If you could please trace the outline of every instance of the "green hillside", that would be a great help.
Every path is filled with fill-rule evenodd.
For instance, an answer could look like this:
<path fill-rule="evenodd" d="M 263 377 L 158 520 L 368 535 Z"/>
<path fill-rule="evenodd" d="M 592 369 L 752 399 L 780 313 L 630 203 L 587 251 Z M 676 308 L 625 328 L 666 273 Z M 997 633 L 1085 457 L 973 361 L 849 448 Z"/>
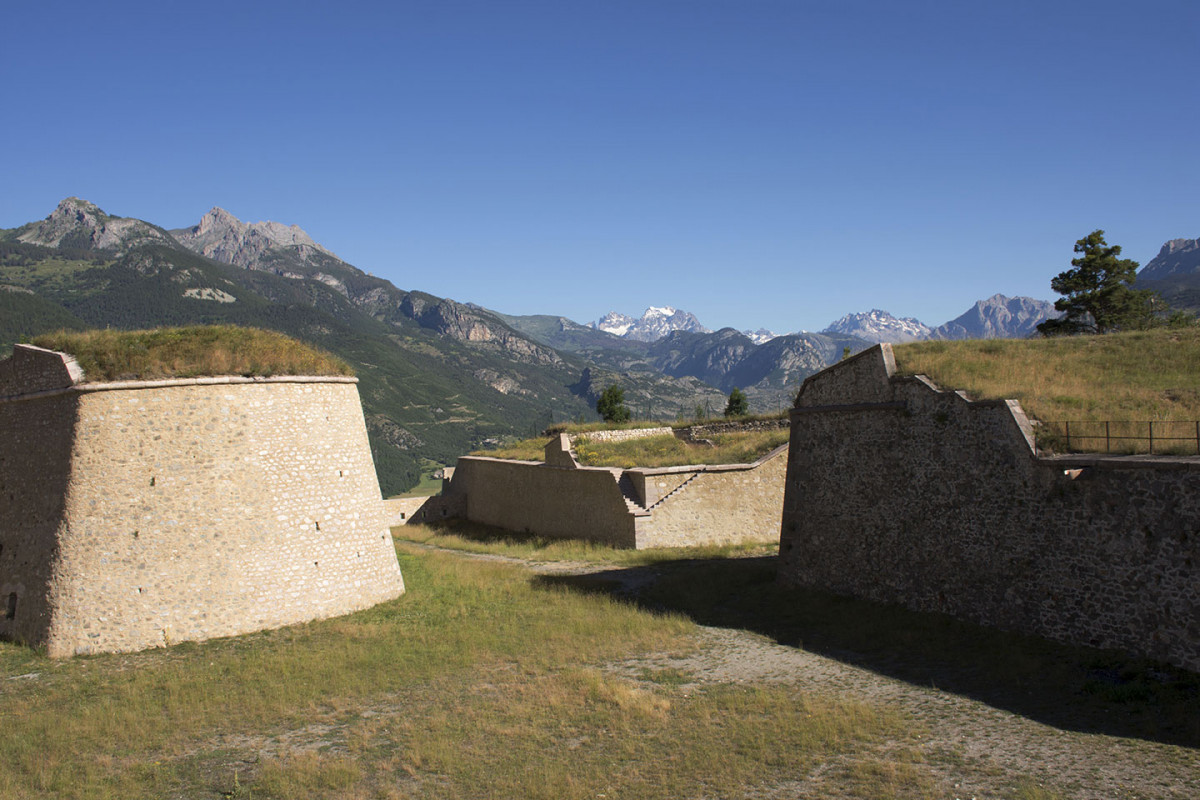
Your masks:
<path fill-rule="evenodd" d="M 596 418 L 585 375 L 590 364 L 581 357 L 556 351 L 524 337 L 488 313 L 419 292 L 405 292 L 329 256 L 316 259 L 321 275 L 298 276 L 296 262 L 281 255 L 267 261 L 286 264 L 285 276 L 272 271 L 231 266 L 161 242 L 140 244 L 126 252 L 54 248 L 14 241 L 14 230 L 0 233 L 0 356 L 6 355 L 13 343 L 59 329 L 107 328 L 129 330 L 192 325 L 233 325 L 278 331 L 336 355 L 352 365 L 357 375 L 381 488 L 386 495 L 405 491 L 427 473 L 490 440 L 531 435 L 556 422 Z M 647 374 L 637 377 L 631 396 L 645 399 L 657 415 L 672 415 L 717 391 L 696 382 Z"/>

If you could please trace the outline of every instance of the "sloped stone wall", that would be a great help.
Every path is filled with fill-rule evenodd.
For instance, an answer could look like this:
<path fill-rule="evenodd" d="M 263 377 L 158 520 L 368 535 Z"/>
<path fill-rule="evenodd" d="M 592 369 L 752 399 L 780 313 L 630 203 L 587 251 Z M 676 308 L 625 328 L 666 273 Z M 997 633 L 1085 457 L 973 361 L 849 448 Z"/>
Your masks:
<path fill-rule="evenodd" d="M 354 379 L 235 379 L 81 386 L 53 395 L 0 402 L 0 570 L 0 598 L 15 598 L 15 613 L 5 620 L 0 635 L 42 646 L 53 656 L 102 651 L 124 651 L 242 633 L 346 613 L 398 596 L 404 588 L 384 513 Z"/>
<path fill-rule="evenodd" d="M 951 615 L 985 624 L 1074 643 L 1127 650 L 1200 671 L 1200 459 L 1096 457 L 1036 458 L 1029 423 L 1013 401 L 971 402 L 959 393 L 942 391 L 923 378 L 896 378 L 889 345 L 882 345 L 815 375 L 803 386 L 792 420 L 781 537 L 780 580 Z"/>
<path fill-rule="evenodd" d="M 460 457 L 457 462 L 450 485 L 444 490 L 448 500 L 457 498 L 467 519 L 520 533 L 530 533 L 546 537 L 589 540 L 624 548 L 637 547 L 637 521 L 628 509 L 612 470 L 584 467 L 572 469 L 548 466 L 541 463 L 478 457 Z"/>

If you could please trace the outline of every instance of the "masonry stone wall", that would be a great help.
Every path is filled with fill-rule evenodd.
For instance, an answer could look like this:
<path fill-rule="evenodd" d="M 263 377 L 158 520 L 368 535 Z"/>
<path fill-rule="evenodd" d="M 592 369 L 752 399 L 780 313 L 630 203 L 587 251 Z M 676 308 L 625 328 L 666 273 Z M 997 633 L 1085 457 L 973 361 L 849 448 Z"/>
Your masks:
<path fill-rule="evenodd" d="M 625 548 L 637 547 L 637 520 L 631 515 L 620 490 L 612 469 L 582 467 L 574 469 L 548 466 L 541 463 L 478 457 L 460 457 L 457 462 L 450 485 L 445 491 L 448 497 L 461 498 L 465 518 L 520 533 L 530 533 L 553 538 L 583 539 Z"/>
<path fill-rule="evenodd" d="M 1200 459 L 1081 456 L 1038 459 L 1032 447 L 1032 429 L 1015 401 L 970 402 L 960 393 L 940 390 L 925 378 L 896 378 L 889 345 L 882 345 L 813 376 L 803 385 L 792 419 L 781 535 L 780 580 L 951 615 L 980 623 L 1096 647 L 1118 648 L 1200 671 Z"/>
<path fill-rule="evenodd" d="M 385 523 L 389 528 L 407 524 L 431 498 L 425 496 L 388 498 L 383 501 L 385 517 Z"/>
<path fill-rule="evenodd" d="M 787 460 L 784 446 L 752 465 L 725 465 L 655 470 L 628 470 L 630 477 L 642 473 L 641 483 L 649 487 L 642 494 L 651 516 L 642 538 L 652 547 L 667 547 L 731 544 L 778 541 Z"/>
<path fill-rule="evenodd" d="M 670 427 L 658 427 L 654 428 L 640 428 L 593 431 L 571 435 L 570 439 L 573 444 L 575 440 L 584 439 L 594 443 L 602 442 L 606 443 L 619 442 L 664 435 L 671 435 L 674 430 Z"/>
<path fill-rule="evenodd" d="M 785 448 L 780 448 L 754 464 L 709 465 L 627 470 L 574 466 L 553 466 L 548 456 L 562 447 L 552 441 L 546 463 L 475 457 L 460 457 L 445 495 L 447 501 L 458 501 L 464 518 L 513 531 L 552 537 L 594 541 L 622 548 L 674 547 L 778 540 L 786 463 Z"/>
<path fill-rule="evenodd" d="M 131 651 L 183 641 L 237 634 L 347 613 L 400 595 L 404 588 L 384 514 L 354 379 L 226 379 L 73 386 L 0 399 L 0 598 L 5 606 L 0 635 L 44 647 L 51 656 L 104 651 Z"/>

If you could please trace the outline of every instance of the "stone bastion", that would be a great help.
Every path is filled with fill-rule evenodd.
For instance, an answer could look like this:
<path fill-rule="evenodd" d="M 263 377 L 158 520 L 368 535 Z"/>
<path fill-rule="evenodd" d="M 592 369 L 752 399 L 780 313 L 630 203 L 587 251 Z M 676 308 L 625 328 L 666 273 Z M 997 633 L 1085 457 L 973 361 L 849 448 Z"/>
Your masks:
<path fill-rule="evenodd" d="M 816 587 L 1080 645 L 1119 649 L 1200 672 L 1200 458 L 1083 455 L 1041 456 L 1034 449 L 1033 427 L 1015 400 L 970 400 L 962 393 L 941 389 L 923 376 L 899 376 L 890 346 L 883 343 L 806 379 L 793 410 L 782 519 L 779 579 L 784 584 Z"/>
<path fill-rule="evenodd" d="M 239 634 L 348 613 L 401 595 L 405 588 L 385 518 L 354 377 L 207 378 L 87 384 L 70 355 L 20 344 L 0 366 L 0 637 L 43 647 L 50 656 L 128 651 Z"/>

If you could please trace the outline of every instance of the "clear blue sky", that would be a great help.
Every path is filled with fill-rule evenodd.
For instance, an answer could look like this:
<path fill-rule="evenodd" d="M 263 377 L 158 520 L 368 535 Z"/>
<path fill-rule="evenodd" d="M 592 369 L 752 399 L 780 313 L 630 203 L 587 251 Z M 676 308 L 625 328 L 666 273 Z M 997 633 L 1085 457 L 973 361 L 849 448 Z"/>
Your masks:
<path fill-rule="evenodd" d="M 79 195 L 112 213 L 183 228 L 217 205 L 245 220 L 297 224 L 345 260 L 397 284 L 517 314 L 549 313 L 587 322 L 612 309 L 636 315 L 651 304 L 692 310 L 709 327 L 818 330 L 845 313 L 879 308 L 939 325 L 995 292 L 1053 299 L 1048 280 L 1069 264 L 1073 242 L 1097 227 L 1143 264 L 1169 239 L 1200 237 L 1200 2 L 1129 2 L 897 2 L 774 0 L 578 0 L 487 2 L 83 2 L 11 3 L 3 13 L 0 228 L 44 218 L 64 196 Z"/>

